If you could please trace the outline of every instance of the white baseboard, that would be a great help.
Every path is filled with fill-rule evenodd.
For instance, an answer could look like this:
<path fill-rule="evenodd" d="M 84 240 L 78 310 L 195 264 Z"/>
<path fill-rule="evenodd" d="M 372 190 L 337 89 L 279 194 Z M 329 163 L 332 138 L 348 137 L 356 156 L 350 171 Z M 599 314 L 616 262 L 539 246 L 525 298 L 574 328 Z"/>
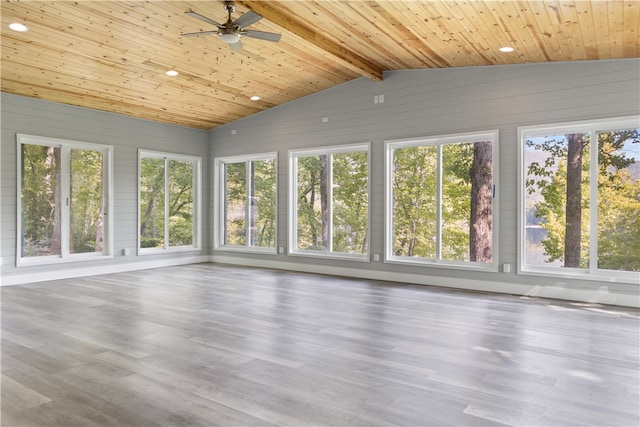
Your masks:
<path fill-rule="evenodd" d="M 88 267 L 84 268 L 72 268 L 49 271 L 41 271 L 35 272 L 21 271 L 17 273 L 9 275 L 4 275 L 0 281 L 0 286 L 14 285 L 53 280 L 67 279 L 71 278 L 92 276 L 96 275 L 134 271 L 146 269 L 172 266 L 208 262 L 210 257 L 206 256 L 195 256 L 180 258 L 169 258 L 158 260 L 131 262 Z"/>
<path fill-rule="evenodd" d="M 533 297 L 548 298 L 640 308 L 640 292 L 630 293 L 624 293 L 616 292 L 604 286 L 591 289 L 571 287 L 570 282 L 563 285 L 554 284 L 534 285 L 520 283 L 491 281 L 423 275 L 346 267 L 331 267 L 271 260 L 237 258 L 232 256 L 214 255 L 208 258 L 210 262 L 287 270 L 377 280 L 462 289 L 478 291 L 502 293 Z"/>

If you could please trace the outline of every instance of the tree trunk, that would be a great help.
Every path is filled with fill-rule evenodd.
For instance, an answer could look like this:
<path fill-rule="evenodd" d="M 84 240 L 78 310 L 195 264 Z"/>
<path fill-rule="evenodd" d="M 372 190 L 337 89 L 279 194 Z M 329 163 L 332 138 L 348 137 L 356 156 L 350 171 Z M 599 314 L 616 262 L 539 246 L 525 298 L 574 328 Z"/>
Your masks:
<path fill-rule="evenodd" d="M 151 218 L 151 215 L 155 206 L 157 198 L 157 193 L 158 189 L 154 188 L 152 191 L 152 197 L 150 201 L 145 212 L 144 219 L 141 225 L 140 236 L 143 237 L 146 235 L 148 224 Z"/>
<path fill-rule="evenodd" d="M 568 142 L 567 175 L 566 200 L 566 211 L 565 240 L 564 255 L 565 267 L 576 268 L 580 268 L 581 236 L 581 190 L 582 168 L 583 134 L 570 134 L 565 136 Z"/>
<path fill-rule="evenodd" d="M 490 141 L 474 142 L 474 150 L 472 166 L 470 170 L 471 186 L 470 229 L 470 244 L 469 249 L 470 261 L 490 263 L 492 260 L 492 199 L 493 195 L 492 186 L 493 165 L 492 164 L 492 146 Z"/>
<path fill-rule="evenodd" d="M 324 249 L 328 249 L 329 241 L 329 227 L 328 204 L 328 156 L 326 155 L 319 156 L 320 164 L 320 193 L 321 209 L 322 231 L 322 246 Z"/>
<path fill-rule="evenodd" d="M 144 219 L 142 222 L 140 229 L 140 236 L 142 237 L 146 236 L 147 230 L 149 227 L 149 222 L 153 220 L 151 217 L 156 206 L 159 193 L 161 190 L 165 190 L 164 169 L 154 171 L 156 175 L 153 183 L 150 200 L 144 215 Z M 166 194 L 162 191 L 162 198 Z M 162 211 L 163 221 L 165 213 Z M 155 230 L 155 227 L 152 228 Z"/>

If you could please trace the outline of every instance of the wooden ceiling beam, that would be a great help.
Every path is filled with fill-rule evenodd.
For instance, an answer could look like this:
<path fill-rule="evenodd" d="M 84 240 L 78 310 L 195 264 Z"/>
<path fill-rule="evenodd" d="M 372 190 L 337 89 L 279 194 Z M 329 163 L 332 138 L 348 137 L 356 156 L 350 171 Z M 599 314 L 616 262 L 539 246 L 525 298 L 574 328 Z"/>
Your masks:
<path fill-rule="evenodd" d="M 238 1 L 234 2 L 254 11 L 270 22 L 292 33 L 326 53 L 330 55 L 338 62 L 353 71 L 374 81 L 383 81 L 383 71 L 380 67 L 337 44 L 325 38 L 322 34 L 318 33 L 279 10 L 266 1 Z"/>

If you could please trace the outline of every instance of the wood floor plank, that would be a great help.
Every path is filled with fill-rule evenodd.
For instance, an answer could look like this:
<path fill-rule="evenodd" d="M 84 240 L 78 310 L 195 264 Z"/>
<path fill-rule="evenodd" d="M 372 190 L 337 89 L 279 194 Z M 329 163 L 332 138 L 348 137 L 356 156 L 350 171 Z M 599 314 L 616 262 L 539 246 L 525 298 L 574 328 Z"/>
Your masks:
<path fill-rule="evenodd" d="M 634 309 L 455 290 L 273 270 L 206 263 L 4 287 L 0 288 L 2 317 L 2 426 L 11 426 L 331 426 L 525 426 L 598 425 L 621 426 L 640 425 L 640 312 Z"/>

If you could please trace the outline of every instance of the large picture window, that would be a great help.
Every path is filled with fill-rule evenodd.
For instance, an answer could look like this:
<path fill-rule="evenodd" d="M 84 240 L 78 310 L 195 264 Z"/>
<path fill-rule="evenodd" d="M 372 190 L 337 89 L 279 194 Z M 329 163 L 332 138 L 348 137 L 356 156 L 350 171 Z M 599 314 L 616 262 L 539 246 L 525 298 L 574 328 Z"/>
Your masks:
<path fill-rule="evenodd" d="M 289 245 L 292 253 L 319 256 L 333 256 L 364 260 L 368 260 L 369 237 L 368 232 L 369 208 L 369 144 L 354 145 L 302 151 L 290 152 L 290 216 Z"/>
<path fill-rule="evenodd" d="M 199 212 L 200 208 L 200 158 L 195 157 L 139 150 L 139 253 L 155 253 L 168 250 L 190 250 L 199 248 L 200 234 Z"/>
<path fill-rule="evenodd" d="M 530 272 L 580 276 L 610 280 L 640 282 L 640 161 L 640 117 L 623 118 L 545 126 L 523 127 L 519 129 L 522 158 L 521 166 L 520 257 L 521 272 Z"/>
<path fill-rule="evenodd" d="M 277 169 L 277 153 L 269 153 L 237 157 L 219 158 L 215 160 L 215 172 L 218 184 L 215 198 L 216 210 L 216 247 L 235 250 L 241 250 L 271 252 L 275 253 L 276 249 Z"/>
<path fill-rule="evenodd" d="M 386 261 L 431 264 L 445 266 L 461 266 L 467 268 L 495 269 L 497 264 L 494 223 L 496 215 L 494 177 L 496 173 L 494 162 L 498 137 L 498 131 L 482 133 L 464 134 L 418 139 L 390 141 L 386 142 Z"/>
<path fill-rule="evenodd" d="M 111 177 L 110 168 L 112 147 L 73 141 L 18 134 L 18 162 L 19 166 L 18 189 L 18 248 L 17 265 L 24 265 L 109 257 L 111 253 L 111 220 L 108 214 L 111 203 Z"/>

